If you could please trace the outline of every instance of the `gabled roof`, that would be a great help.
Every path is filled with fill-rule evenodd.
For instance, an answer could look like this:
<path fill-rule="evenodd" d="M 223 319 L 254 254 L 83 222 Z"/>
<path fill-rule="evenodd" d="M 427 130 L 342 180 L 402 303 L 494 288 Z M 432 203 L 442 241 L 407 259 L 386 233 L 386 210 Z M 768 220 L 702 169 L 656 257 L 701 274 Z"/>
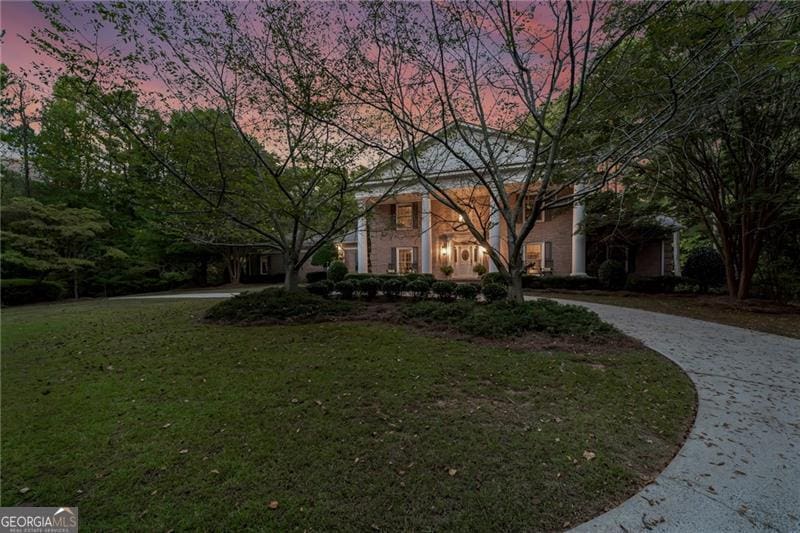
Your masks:
<path fill-rule="evenodd" d="M 463 123 L 452 123 L 419 142 L 416 147 L 416 163 L 426 176 L 447 175 L 469 171 L 471 167 L 477 169 L 486 168 L 483 159 L 489 160 L 490 153 L 494 155 L 497 167 L 513 167 L 523 165 L 530 161 L 530 153 L 533 143 L 530 139 L 491 128 L 484 128 L 475 124 Z M 378 182 L 397 178 L 398 174 L 412 176 L 400 160 L 391 159 L 378 165 L 369 172 L 373 174 L 372 181 Z M 408 161 L 413 161 L 413 152 L 409 147 L 398 156 Z"/>

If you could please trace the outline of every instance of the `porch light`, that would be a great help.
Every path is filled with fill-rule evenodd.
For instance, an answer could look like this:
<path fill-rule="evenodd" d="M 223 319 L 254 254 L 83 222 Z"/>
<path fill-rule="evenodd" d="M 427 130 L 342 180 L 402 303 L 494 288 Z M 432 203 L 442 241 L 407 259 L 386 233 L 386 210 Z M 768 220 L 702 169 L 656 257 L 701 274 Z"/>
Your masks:
<path fill-rule="evenodd" d="M 481 253 L 481 254 L 485 254 L 487 251 L 485 247 L 484 246 L 480 246 L 479 249 Z"/>
<path fill-rule="evenodd" d="M 458 219 L 458 221 L 462 223 L 464 222 L 464 219 L 463 215 L 459 214 Z"/>
<path fill-rule="evenodd" d="M 448 247 L 445 245 L 443 245 L 441 249 L 441 252 L 442 256 L 447 256 L 448 252 Z"/>

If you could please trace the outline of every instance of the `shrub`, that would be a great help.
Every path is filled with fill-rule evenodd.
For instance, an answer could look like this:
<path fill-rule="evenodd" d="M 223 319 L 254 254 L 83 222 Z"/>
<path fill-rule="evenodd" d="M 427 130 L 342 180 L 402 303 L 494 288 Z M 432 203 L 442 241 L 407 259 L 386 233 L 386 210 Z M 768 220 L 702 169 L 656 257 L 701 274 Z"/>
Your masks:
<path fill-rule="evenodd" d="M 395 277 L 392 279 L 387 279 L 383 281 L 382 290 L 385 296 L 390 299 L 394 299 L 400 296 L 406 285 L 404 280 L 400 278 Z"/>
<path fill-rule="evenodd" d="M 354 282 L 364 279 L 371 278 L 375 277 L 375 275 L 370 273 L 349 273 L 343 278 Z"/>
<path fill-rule="evenodd" d="M 359 294 L 369 300 L 374 299 L 381 287 L 381 281 L 374 277 L 369 277 L 362 279 L 356 281 L 355 286 Z"/>
<path fill-rule="evenodd" d="M 440 270 L 443 275 L 448 278 L 453 275 L 454 271 L 454 268 L 450 265 L 444 265 L 440 267 Z"/>
<path fill-rule="evenodd" d="M 334 285 L 335 290 L 340 294 L 341 298 L 348 300 L 352 299 L 354 294 L 355 289 L 355 285 L 353 281 L 347 280 L 343 280 L 338 282 Z"/>
<path fill-rule="evenodd" d="M 473 272 L 477 274 L 480 278 L 481 277 L 487 273 L 487 267 L 482 264 L 476 264 L 473 268 Z"/>
<path fill-rule="evenodd" d="M 406 289 L 411 292 L 414 297 L 419 299 L 427 297 L 430 289 L 430 284 L 423 279 L 416 279 L 411 281 L 406 284 Z"/>
<path fill-rule="evenodd" d="M 503 286 L 508 287 L 510 283 L 510 279 L 504 274 L 499 272 L 485 273 L 481 278 L 481 283 L 484 287 L 490 284 L 498 284 Z"/>
<path fill-rule="evenodd" d="M 320 247 L 312 256 L 310 261 L 312 265 L 327 267 L 333 261 L 337 259 L 338 255 L 338 251 L 336 245 L 331 242 L 327 242 Z"/>
<path fill-rule="evenodd" d="M 346 314 L 352 310 L 352 304 L 323 299 L 306 291 L 296 291 L 288 292 L 283 289 L 271 288 L 260 291 L 246 292 L 217 304 L 210 308 L 205 315 L 209 319 L 230 322 L 287 321 L 329 318 Z"/>
<path fill-rule="evenodd" d="M 455 291 L 455 295 L 460 298 L 464 300 L 471 301 L 475 300 L 479 292 L 479 288 L 474 285 L 470 284 L 461 284 L 456 287 Z"/>
<path fill-rule="evenodd" d="M 338 261 L 332 261 L 328 267 L 327 271 L 328 279 L 335 283 L 342 281 L 348 273 L 348 269 L 344 262 Z"/>
<path fill-rule="evenodd" d="M 328 273 L 325 271 L 314 271 L 306 273 L 306 279 L 309 284 L 314 283 L 328 279 Z"/>
<path fill-rule="evenodd" d="M 721 257 L 717 251 L 709 247 L 702 247 L 694 250 L 690 253 L 682 272 L 684 276 L 697 282 L 700 287 L 701 292 L 707 292 L 710 287 L 717 287 L 723 285 L 725 278 L 725 272 L 724 263 Z"/>
<path fill-rule="evenodd" d="M 422 280 L 426 282 L 430 285 L 436 281 L 435 277 L 431 274 L 415 273 L 407 273 L 403 275 L 403 276 L 407 283 L 418 280 Z"/>
<path fill-rule="evenodd" d="M 322 281 L 317 281 L 308 285 L 307 290 L 311 293 L 318 296 L 327 297 L 332 292 L 334 285 L 333 281 L 327 280 L 320 280 Z"/>
<path fill-rule="evenodd" d="M 469 302 L 460 302 L 448 303 L 432 300 L 414 302 L 400 307 L 400 313 L 404 318 L 429 323 L 442 323 L 455 324 L 469 316 L 474 310 L 475 303 Z"/>
<path fill-rule="evenodd" d="M 598 270 L 598 276 L 600 281 L 604 288 L 612 290 L 619 290 L 624 288 L 627 276 L 624 265 L 620 261 L 608 259 L 601 264 Z"/>
<path fill-rule="evenodd" d="M 3 306 L 9 306 L 40 302 L 57 300 L 63 297 L 65 293 L 65 289 L 63 285 L 56 282 L 27 279 L 12 278 L 0 280 L 0 299 Z"/>
<path fill-rule="evenodd" d="M 483 287 L 482 292 L 484 296 L 488 302 L 494 302 L 506 299 L 508 295 L 508 290 L 506 286 L 500 284 L 494 283 L 489 283 Z"/>
<path fill-rule="evenodd" d="M 439 281 L 432 284 L 431 287 L 432 292 L 441 300 L 452 300 L 455 294 L 457 286 L 454 282 L 448 281 Z"/>
<path fill-rule="evenodd" d="M 674 276 L 641 276 L 634 274 L 630 274 L 627 278 L 625 289 L 629 291 L 654 294 L 661 293 L 670 293 L 674 292 L 676 286 L 684 282 L 682 278 Z"/>
<path fill-rule="evenodd" d="M 524 288 L 531 289 L 577 290 L 597 290 L 601 288 L 600 280 L 596 277 L 584 276 L 545 276 L 523 275 L 522 282 Z"/>

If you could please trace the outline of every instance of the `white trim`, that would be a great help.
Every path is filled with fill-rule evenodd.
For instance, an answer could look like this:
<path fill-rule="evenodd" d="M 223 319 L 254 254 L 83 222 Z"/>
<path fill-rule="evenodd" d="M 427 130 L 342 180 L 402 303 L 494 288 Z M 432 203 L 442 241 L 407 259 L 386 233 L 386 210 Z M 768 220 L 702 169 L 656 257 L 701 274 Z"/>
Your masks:
<path fill-rule="evenodd" d="M 660 276 L 664 276 L 665 274 L 666 265 L 665 242 L 663 238 L 660 242 L 661 245 L 660 250 Z"/>
<path fill-rule="evenodd" d="M 259 256 L 259 271 L 260 275 L 269 275 L 269 255 L 263 254 Z"/>
<path fill-rule="evenodd" d="M 429 194 L 423 194 L 421 204 L 421 220 L 420 229 L 421 233 L 420 254 L 420 260 L 419 269 L 421 273 L 432 273 L 432 247 L 431 214 L 431 203 Z"/>

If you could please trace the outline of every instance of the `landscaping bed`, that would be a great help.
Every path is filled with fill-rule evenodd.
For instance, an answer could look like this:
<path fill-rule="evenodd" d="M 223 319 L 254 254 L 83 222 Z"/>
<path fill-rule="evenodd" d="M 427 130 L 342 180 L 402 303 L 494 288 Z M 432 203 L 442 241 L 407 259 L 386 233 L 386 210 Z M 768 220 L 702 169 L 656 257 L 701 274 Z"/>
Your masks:
<path fill-rule="evenodd" d="M 621 337 L 596 336 L 589 340 L 541 333 L 522 348 L 512 344 L 518 338 L 460 340 L 395 323 L 334 322 L 237 326 L 201 320 L 212 303 L 205 301 L 134 301 L 128 300 L 25 307 L 4 311 L 2 374 L 2 505 L 79 505 L 85 530 L 202 530 L 206 529 L 321 530 L 559 530 L 574 526 L 625 500 L 654 478 L 675 455 L 693 419 L 695 400 L 691 381 L 671 362 Z M 396 302 L 350 302 L 354 309 L 396 307 Z"/>

